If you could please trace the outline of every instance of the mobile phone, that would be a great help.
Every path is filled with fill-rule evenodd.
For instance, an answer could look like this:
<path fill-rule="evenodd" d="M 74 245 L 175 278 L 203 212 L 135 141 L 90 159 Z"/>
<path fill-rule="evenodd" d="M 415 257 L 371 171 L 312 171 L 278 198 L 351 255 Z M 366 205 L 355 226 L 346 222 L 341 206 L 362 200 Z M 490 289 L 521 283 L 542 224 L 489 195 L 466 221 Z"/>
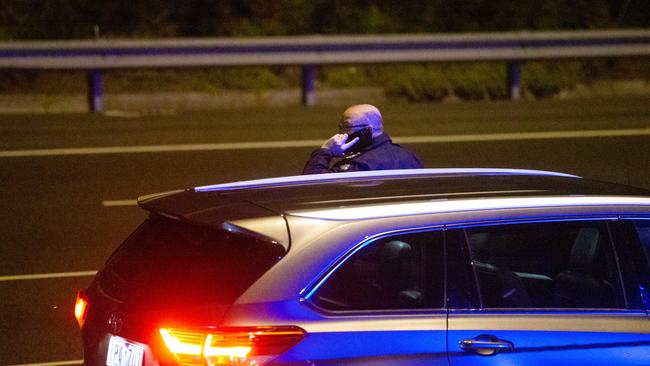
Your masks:
<path fill-rule="evenodd" d="M 372 128 L 369 126 L 353 133 L 349 134 L 346 141 L 352 141 L 357 137 L 360 139 L 345 152 L 345 154 L 358 152 L 362 150 L 371 145 L 373 141 L 372 134 Z"/>

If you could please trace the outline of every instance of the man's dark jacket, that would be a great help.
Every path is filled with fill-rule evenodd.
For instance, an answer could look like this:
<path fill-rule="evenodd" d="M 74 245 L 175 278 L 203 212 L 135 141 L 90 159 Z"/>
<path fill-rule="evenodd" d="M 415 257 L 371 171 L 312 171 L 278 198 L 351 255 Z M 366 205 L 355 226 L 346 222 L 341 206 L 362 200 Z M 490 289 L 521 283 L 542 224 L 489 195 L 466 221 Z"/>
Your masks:
<path fill-rule="evenodd" d="M 422 168 L 422 164 L 415 154 L 397 144 L 394 144 L 388 135 L 384 133 L 373 139 L 373 144 L 359 152 L 344 156 L 340 158 L 335 158 L 329 149 L 319 148 L 313 151 L 310 158 L 304 167 L 303 174 L 312 174 L 338 172 L 379 170 L 396 169 L 409 169 Z"/>

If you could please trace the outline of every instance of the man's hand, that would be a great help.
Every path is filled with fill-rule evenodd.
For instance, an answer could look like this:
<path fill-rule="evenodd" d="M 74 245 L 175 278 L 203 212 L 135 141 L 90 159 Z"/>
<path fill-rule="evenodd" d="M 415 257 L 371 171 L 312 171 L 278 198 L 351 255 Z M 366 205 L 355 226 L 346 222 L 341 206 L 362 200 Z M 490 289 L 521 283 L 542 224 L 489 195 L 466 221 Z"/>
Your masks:
<path fill-rule="evenodd" d="M 351 142 L 347 142 L 348 134 L 345 133 L 341 134 L 337 134 L 333 136 L 324 143 L 320 148 L 329 149 L 333 156 L 341 156 L 347 150 L 356 143 L 359 139 L 358 137 L 354 138 Z"/>

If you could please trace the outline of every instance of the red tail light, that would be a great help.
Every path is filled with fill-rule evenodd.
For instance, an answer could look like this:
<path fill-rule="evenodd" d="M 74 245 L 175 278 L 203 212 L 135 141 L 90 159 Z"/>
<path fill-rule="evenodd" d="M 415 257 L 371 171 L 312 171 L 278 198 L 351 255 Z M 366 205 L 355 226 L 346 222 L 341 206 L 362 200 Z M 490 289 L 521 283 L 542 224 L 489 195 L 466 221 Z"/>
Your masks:
<path fill-rule="evenodd" d="M 161 328 L 159 331 L 167 348 L 183 366 L 204 365 L 262 365 L 291 348 L 304 338 L 305 331 L 298 327 L 293 326 L 242 327 L 224 328 L 202 332 L 169 328 Z"/>
<path fill-rule="evenodd" d="M 75 313 L 75 317 L 77 321 L 80 328 L 82 328 L 85 322 L 89 304 L 86 296 L 83 290 L 80 290 L 77 294 L 74 312 Z"/>

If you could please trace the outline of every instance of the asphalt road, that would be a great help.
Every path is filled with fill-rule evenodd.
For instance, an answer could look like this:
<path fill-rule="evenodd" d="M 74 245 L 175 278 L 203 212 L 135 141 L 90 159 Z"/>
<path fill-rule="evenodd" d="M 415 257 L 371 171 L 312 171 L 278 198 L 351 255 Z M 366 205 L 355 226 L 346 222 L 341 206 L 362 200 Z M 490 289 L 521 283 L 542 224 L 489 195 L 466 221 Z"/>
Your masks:
<path fill-rule="evenodd" d="M 87 154 L 28 156 L 0 156 L 0 278 L 0 365 L 6 365 L 82 360 L 82 350 L 72 310 L 76 291 L 88 285 L 92 277 L 80 276 L 45 279 L 12 279 L 10 276 L 96 270 L 122 240 L 147 214 L 128 202 L 140 195 L 186 187 L 245 179 L 299 174 L 311 147 L 241 149 L 236 146 L 225 150 L 146 152 L 135 153 Z M 437 141 L 406 145 L 420 155 L 426 167 L 494 167 L 554 170 L 595 178 L 650 188 L 650 135 L 642 133 L 630 136 L 566 137 L 527 139 L 494 139 L 453 142 Z M 115 131 L 108 128 L 92 130 L 92 139 L 76 143 L 73 126 L 55 130 L 35 128 L 32 136 L 26 131 L 23 139 L 0 141 L 6 150 L 45 148 L 42 138 L 50 141 L 52 147 L 77 146 L 118 146 Z M 478 131 L 483 128 L 464 124 L 448 134 Z M 184 126 L 167 126 L 168 134 L 183 134 Z M 240 137 L 232 136 L 218 141 L 245 141 L 246 131 L 242 129 Z M 272 136 L 294 136 L 275 131 Z M 611 131 L 631 126 L 611 126 Z M 193 138 L 187 137 L 181 142 L 191 144 Z M 205 142 L 204 137 L 197 137 L 196 142 Z"/>

